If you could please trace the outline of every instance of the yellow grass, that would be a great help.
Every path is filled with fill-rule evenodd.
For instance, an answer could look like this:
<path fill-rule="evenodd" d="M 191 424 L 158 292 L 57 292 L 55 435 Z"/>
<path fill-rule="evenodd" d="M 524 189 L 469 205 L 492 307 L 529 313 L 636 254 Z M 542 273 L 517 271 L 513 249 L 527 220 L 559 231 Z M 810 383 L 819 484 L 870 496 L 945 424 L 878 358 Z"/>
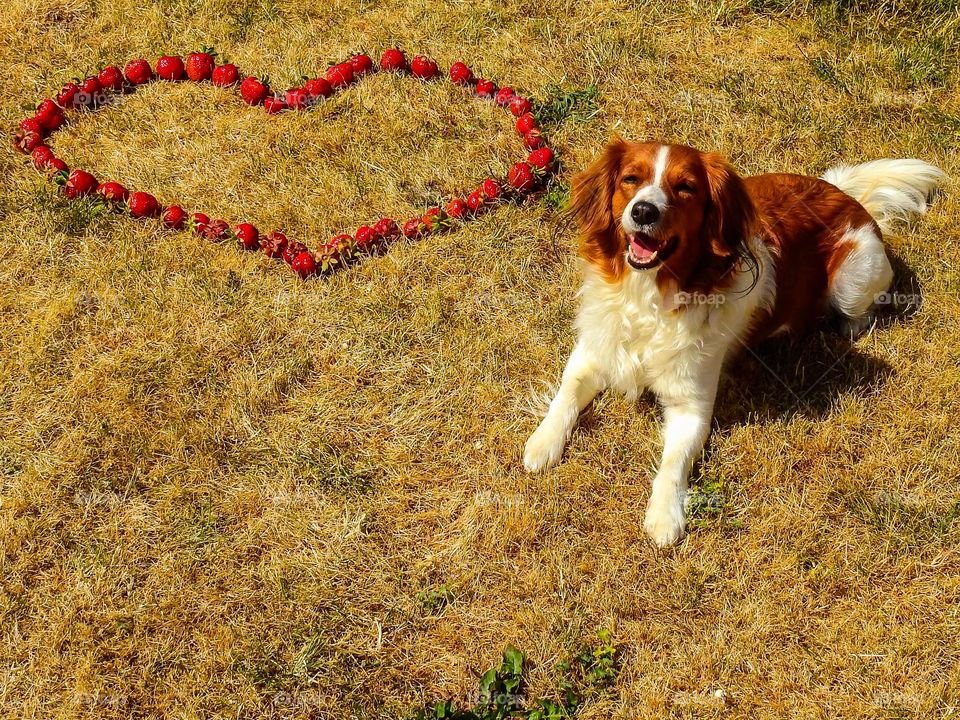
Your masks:
<path fill-rule="evenodd" d="M 923 222 L 890 243 L 900 265 L 899 291 L 925 296 L 917 314 L 894 318 L 851 347 L 831 333 L 741 358 L 721 392 L 712 442 L 694 476 L 699 490 L 690 535 L 676 550 L 657 552 L 639 527 L 660 442 L 654 405 L 603 395 L 582 422 L 560 467 L 540 477 L 523 474 L 519 449 L 536 422 L 524 409 L 532 393 L 557 377 L 569 347 L 577 281 L 573 228 L 563 215 L 537 199 L 501 209 L 455 233 L 394 249 L 328 281 L 301 283 L 276 262 L 65 201 L 13 152 L 0 153 L 0 714 L 12 718 L 392 718 L 444 697 L 466 698 L 509 642 L 529 654 L 529 696 L 556 691 L 555 661 L 608 626 L 621 650 L 622 670 L 613 690 L 590 700 L 581 718 L 948 718 L 960 704 L 960 431 L 957 419 L 960 384 L 960 201 L 952 184 Z M 545 99 L 552 85 L 599 87 L 597 116 L 560 123 L 550 134 L 565 160 L 563 180 L 586 163 L 612 133 L 677 141 L 727 153 L 744 172 L 821 172 L 831 164 L 891 156 L 918 156 L 958 174 L 957 5 L 946 0 L 843 11 L 828 3 L 698 0 L 688 3 L 565 2 L 354 3 L 209 0 L 197 3 L 72 0 L 11 0 L 0 13 L 3 129 L 10 133 L 27 108 L 71 78 L 112 62 L 214 45 L 247 72 L 269 75 L 281 89 L 355 50 L 400 46 L 434 55 L 444 67 L 461 58 L 496 80 Z M 309 244 L 387 213 L 403 217 L 508 167 L 521 150 L 505 116 L 447 85 L 375 76 L 311 114 L 271 117 L 212 87 L 154 85 L 58 134 L 53 143 L 68 162 L 217 215 L 285 229 Z M 417 594 L 445 584 L 454 600 L 436 612 L 422 606 Z"/>

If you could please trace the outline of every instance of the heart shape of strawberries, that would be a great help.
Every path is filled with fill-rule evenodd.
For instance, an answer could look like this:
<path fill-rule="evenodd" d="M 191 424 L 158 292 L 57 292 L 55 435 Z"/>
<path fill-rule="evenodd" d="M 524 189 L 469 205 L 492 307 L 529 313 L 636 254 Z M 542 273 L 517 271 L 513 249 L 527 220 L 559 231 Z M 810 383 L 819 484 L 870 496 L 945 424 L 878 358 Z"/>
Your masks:
<path fill-rule="evenodd" d="M 409 61 L 402 50 L 393 47 L 382 54 L 378 67 L 368 54 L 359 54 L 329 67 L 323 75 L 282 93 L 272 92 L 266 80 L 244 75 L 229 61 L 217 65 L 215 52 L 207 48 L 183 58 L 172 55 L 161 56 L 153 65 L 143 58 L 129 61 L 123 69 L 112 65 L 81 82 L 68 82 L 55 97 L 42 100 L 33 116 L 22 120 L 13 141 L 18 150 L 29 154 L 35 167 L 49 176 L 69 199 L 92 198 L 137 218 L 157 218 L 168 230 L 190 230 L 211 241 L 231 241 L 248 251 L 262 250 L 268 257 L 284 260 L 300 278 L 323 275 L 356 262 L 364 255 L 382 252 L 390 243 L 402 237 L 413 239 L 454 228 L 505 201 L 534 191 L 555 170 L 556 158 L 539 128 L 530 100 L 508 87 L 499 87 L 488 79 L 477 78 L 466 64 L 456 61 L 447 72 L 448 79 L 481 100 L 493 101 L 516 117 L 514 126 L 530 155 L 512 166 L 504 183 L 489 177 L 464 197 L 453 197 L 443 206 L 429 208 L 423 215 L 402 221 L 385 217 L 358 228 L 354 233 L 340 233 L 314 251 L 278 230 L 262 233 L 250 223 L 231 224 L 198 211 L 189 213 L 178 204 L 165 204 L 146 191 L 131 191 L 115 181 L 101 181 L 83 169 L 72 169 L 54 153 L 44 140 L 68 122 L 70 112 L 95 110 L 149 82 L 186 80 L 236 88 L 244 104 L 262 107 L 269 114 L 305 111 L 375 71 L 409 74 L 427 83 L 443 77 L 437 61 L 421 54 Z"/>

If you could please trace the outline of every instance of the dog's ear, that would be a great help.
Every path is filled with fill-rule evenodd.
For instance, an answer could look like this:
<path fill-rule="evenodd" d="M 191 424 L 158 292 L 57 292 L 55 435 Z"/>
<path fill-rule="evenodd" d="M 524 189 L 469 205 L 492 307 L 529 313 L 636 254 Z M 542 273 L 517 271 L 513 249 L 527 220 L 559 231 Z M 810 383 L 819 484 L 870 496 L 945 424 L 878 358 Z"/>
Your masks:
<path fill-rule="evenodd" d="M 711 153 L 703 155 L 703 161 L 706 172 L 710 195 L 710 204 L 707 211 L 706 226 L 711 249 L 718 256 L 729 257 L 735 254 L 742 243 L 758 231 L 757 213 L 743 181 L 727 160 L 718 154 Z"/>
<path fill-rule="evenodd" d="M 628 146 L 627 140 L 615 135 L 601 153 L 588 168 L 575 177 L 572 184 L 572 198 L 569 211 L 578 225 L 580 237 L 580 253 L 585 259 L 601 266 L 608 275 L 618 275 L 618 260 L 621 267 L 623 253 L 616 239 L 614 218 L 612 209 L 613 195 L 623 156 Z"/>

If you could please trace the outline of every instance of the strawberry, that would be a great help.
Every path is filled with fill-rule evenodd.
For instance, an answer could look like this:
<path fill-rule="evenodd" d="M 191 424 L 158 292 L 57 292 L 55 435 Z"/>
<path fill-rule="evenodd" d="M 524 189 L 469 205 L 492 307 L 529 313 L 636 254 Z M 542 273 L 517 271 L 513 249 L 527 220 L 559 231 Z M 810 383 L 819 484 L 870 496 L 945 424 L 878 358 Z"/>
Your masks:
<path fill-rule="evenodd" d="M 372 250 L 377 241 L 376 233 L 372 227 L 366 225 L 359 227 L 355 234 L 354 238 L 357 248 L 362 252 L 368 252 Z"/>
<path fill-rule="evenodd" d="M 470 68 L 464 62 L 456 62 L 449 68 L 449 77 L 452 83 L 463 86 L 470 85 L 474 81 L 474 77 Z"/>
<path fill-rule="evenodd" d="M 331 84 L 325 78 L 316 78 L 307 81 L 304 86 L 306 93 L 312 98 L 322 97 L 326 98 L 331 96 L 333 92 Z"/>
<path fill-rule="evenodd" d="M 215 85 L 222 87 L 227 87 L 236 83 L 239 79 L 239 72 L 237 66 L 231 63 L 226 63 L 215 68 L 211 74 L 211 82 Z"/>
<path fill-rule="evenodd" d="M 515 94 L 509 102 L 509 108 L 512 114 L 518 118 L 530 112 L 532 106 L 529 99 Z"/>
<path fill-rule="evenodd" d="M 341 89 L 346 87 L 354 81 L 353 67 L 351 61 L 346 62 L 330 66 L 325 73 L 325 77 L 334 89 Z"/>
<path fill-rule="evenodd" d="M 442 208 L 436 207 L 429 209 L 422 217 L 422 222 L 427 233 L 442 229 L 448 226 L 449 222 Z"/>
<path fill-rule="evenodd" d="M 45 135 L 46 132 L 36 117 L 29 117 L 31 118 L 26 118 L 20 121 L 19 126 L 20 130 L 24 132 L 31 132 L 40 135 Z"/>
<path fill-rule="evenodd" d="M 231 232 L 229 224 L 225 221 L 221 219 L 216 219 L 209 222 L 202 233 L 202 237 L 208 240 L 213 241 L 224 240 L 230 237 Z"/>
<path fill-rule="evenodd" d="M 66 179 L 69 169 L 68 165 L 64 161 L 59 158 L 54 157 L 49 160 L 46 166 L 46 171 L 49 176 L 54 177 L 59 175 Z"/>
<path fill-rule="evenodd" d="M 271 231 L 261 242 L 261 247 L 266 255 L 271 258 L 278 258 L 282 257 L 283 250 L 287 244 L 287 238 L 282 232 L 276 231 Z"/>
<path fill-rule="evenodd" d="M 215 68 L 214 53 L 212 49 L 204 47 L 201 51 L 192 53 L 188 56 L 185 69 L 187 77 L 194 82 L 198 82 L 210 79 Z"/>
<path fill-rule="evenodd" d="M 408 220 L 403 227 L 403 232 L 404 236 L 410 239 L 415 239 L 421 236 L 424 229 L 422 218 L 416 217 Z"/>
<path fill-rule="evenodd" d="M 97 186 L 96 193 L 108 202 L 126 202 L 130 194 L 124 186 L 116 182 L 108 181 Z"/>
<path fill-rule="evenodd" d="M 180 57 L 167 55 L 159 58 L 156 63 L 156 70 L 157 76 L 161 79 L 171 81 L 178 81 L 183 79 L 185 75 L 185 69 L 183 61 Z"/>
<path fill-rule="evenodd" d="M 531 152 L 528 156 L 527 162 L 534 168 L 544 171 L 549 172 L 553 167 L 555 159 L 555 154 L 551 148 L 545 146 Z"/>
<path fill-rule="evenodd" d="M 236 226 L 234 232 L 235 237 L 239 240 L 244 249 L 250 251 L 254 251 L 260 248 L 259 236 L 259 232 L 256 227 L 248 223 L 241 223 Z"/>
<path fill-rule="evenodd" d="M 525 162 L 519 162 L 512 167 L 508 173 L 508 183 L 521 193 L 529 190 L 534 186 L 536 179 L 529 164 Z"/>
<path fill-rule="evenodd" d="M 304 243 L 297 241 L 288 241 L 287 245 L 283 248 L 282 253 L 283 260 L 288 264 L 292 264 L 294 258 L 301 253 L 307 251 L 307 247 Z"/>
<path fill-rule="evenodd" d="M 381 69 L 388 71 L 404 71 L 408 69 L 408 66 L 405 54 L 400 50 L 395 47 L 384 52 L 381 58 L 380 63 Z"/>
<path fill-rule="evenodd" d="M 482 207 L 484 203 L 484 196 L 481 190 L 475 190 L 468 195 L 466 202 L 467 207 L 474 213 L 478 212 Z"/>
<path fill-rule="evenodd" d="M 446 205 L 446 212 L 449 217 L 456 219 L 462 218 L 469 210 L 469 208 L 464 200 L 460 198 L 454 198 Z"/>
<path fill-rule="evenodd" d="M 34 148 L 31 152 L 31 159 L 34 165 L 38 170 L 48 166 L 51 160 L 55 158 L 55 155 L 49 147 L 41 144 Z"/>
<path fill-rule="evenodd" d="M 204 236 L 209 226 L 210 222 L 209 216 L 204 213 L 196 212 L 190 216 L 189 224 L 189 228 L 194 231 L 197 235 Z"/>
<path fill-rule="evenodd" d="M 496 104 L 503 107 L 508 107 L 510 104 L 514 97 L 514 92 L 512 88 L 508 87 L 502 87 L 496 94 L 494 99 Z"/>
<path fill-rule="evenodd" d="M 434 60 L 422 55 L 418 55 L 413 60 L 411 64 L 411 71 L 414 76 L 425 80 L 429 80 L 436 76 L 439 71 L 438 65 Z"/>
<path fill-rule="evenodd" d="M 495 180 L 489 178 L 484 180 L 479 188 L 483 195 L 485 200 L 495 201 L 501 198 L 501 188 L 499 183 Z"/>
<path fill-rule="evenodd" d="M 38 147 L 43 145 L 43 138 L 38 134 L 34 132 L 19 132 L 14 137 L 14 144 L 20 151 L 26 154 L 31 153 Z"/>
<path fill-rule="evenodd" d="M 269 96 L 263 102 L 263 106 L 268 114 L 277 114 L 286 109 L 287 109 L 287 103 L 281 98 L 274 96 Z"/>
<path fill-rule="evenodd" d="M 285 95 L 285 102 L 290 109 L 299 110 L 306 108 L 309 97 L 305 89 L 303 88 L 293 88 L 288 90 Z"/>
<path fill-rule="evenodd" d="M 475 94 L 479 97 L 488 99 L 494 97 L 497 91 L 497 88 L 495 83 L 489 80 L 483 79 L 478 79 L 475 86 Z"/>
<path fill-rule="evenodd" d="M 297 275 L 303 279 L 308 278 L 316 272 L 317 266 L 316 262 L 312 254 L 304 250 L 296 255 L 290 263 L 290 267 Z"/>
<path fill-rule="evenodd" d="M 127 81 L 134 85 L 144 84 L 152 80 L 154 73 L 148 61 L 144 59 L 136 59 L 127 63 L 124 69 L 124 75 Z"/>
<path fill-rule="evenodd" d="M 269 89 L 265 83 L 259 79 L 251 76 L 244 79 L 240 85 L 240 95 L 244 102 L 249 105 L 261 105 L 269 94 Z"/>
<path fill-rule="evenodd" d="M 535 118 L 531 113 L 527 112 L 518 117 L 515 124 L 515 129 L 519 134 L 524 135 L 532 129 L 537 127 L 537 123 Z"/>
<path fill-rule="evenodd" d="M 534 127 L 524 134 L 524 145 L 529 150 L 534 150 L 540 148 L 544 142 L 542 134 L 539 128 Z"/>
<path fill-rule="evenodd" d="M 75 105 L 75 98 L 80 89 L 78 84 L 74 82 L 67 82 L 56 96 L 56 103 L 65 109 L 69 108 Z"/>
<path fill-rule="evenodd" d="M 361 76 L 373 71 L 374 68 L 372 58 L 366 54 L 356 54 L 351 59 L 351 63 L 354 75 L 357 76 Z"/>
<path fill-rule="evenodd" d="M 62 110 L 52 99 L 44 99 L 37 107 L 35 118 L 44 130 L 48 132 L 56 131 L 64 122 L 65 118 Z"/>
<path fill-rule="evenodd" d="M 91 173 L 78 169 L 71 172 L 63 188 L 64 193 L 69 199 L 74 199 L 92 194 L 96 190 L 98 183 L 96 179 Z"/>
<path fill-rule="evenodd" d="M 183 208 L 177 205 L 172 205 L 167 207 L 162 216 L 162 223 L 168 228 L 178 230 L 183 229 L 187 217 L 187 213 Z"/>
<path fill-rule="evenodd" d="M 154 196 L 145 192 L 138 191 L 129 194 L 128 205 L 129 211 L 132 216 L 138 218 L 155 217 L 159 210 L 159 204 Z"/>
<path fill-rule="evenodd" d="M 124 82 L 123 72 L 116 66 L 108 66 L 99 71 L 97 78 L 104 90 L 118 93 L 123 90 Z"/>
<path fill-rule="evenodd" d="M 89 77 L 82 81 L 79 86 L 79 91 L 75 97 L 85 107 L 91 108 L 95 107 L 101 103 L 102 86 L 97 77 Z"/>
<path fill-rule="evenodd" d="M 377 238 L 385 241 L 389 241 L 398 238 L 401 231 L 395 221 L 389 218 L 381 218 L 373 227 L 373 231 Z"/>
<path fill-rule="evenodd" d="M 320 249 L 316 256 L 316 260 L 322 272 L 329 272 L 337 267 L 346 265 L 354 257 L 356 246 L 354 239 L 349 234 L 341 234 L 334 237 Z"/>

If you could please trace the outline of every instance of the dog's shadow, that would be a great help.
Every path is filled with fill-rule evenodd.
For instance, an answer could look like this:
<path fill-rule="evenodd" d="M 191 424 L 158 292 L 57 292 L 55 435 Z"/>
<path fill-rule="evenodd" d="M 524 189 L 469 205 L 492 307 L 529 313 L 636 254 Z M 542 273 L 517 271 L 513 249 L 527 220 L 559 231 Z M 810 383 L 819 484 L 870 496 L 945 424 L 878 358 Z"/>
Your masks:
<path fill-rule="evenodd" d="M 744 348 L 729 365 L 716 402 L 715 419 L 720 428 L 747 422 L 770 422 L 790 418 L 799 413 L 810 419 L 821 420 L 828 416 L 839 399 L 848 394 L 877 392 L 895 372 L 889 363 L 862 350 L 855 341 L 848 337 L 839 318 L 828 317 L 818 333 L 801 338 L 773 337 L 755 348 Z M 893 323 L 905 321 L 919 310 L 922 295 L 916 274 L 898 257 L 889 253 L 895 276 L 891 291 L 878 298 L 876 321 L 871 331 L 876 334 Z"/>

